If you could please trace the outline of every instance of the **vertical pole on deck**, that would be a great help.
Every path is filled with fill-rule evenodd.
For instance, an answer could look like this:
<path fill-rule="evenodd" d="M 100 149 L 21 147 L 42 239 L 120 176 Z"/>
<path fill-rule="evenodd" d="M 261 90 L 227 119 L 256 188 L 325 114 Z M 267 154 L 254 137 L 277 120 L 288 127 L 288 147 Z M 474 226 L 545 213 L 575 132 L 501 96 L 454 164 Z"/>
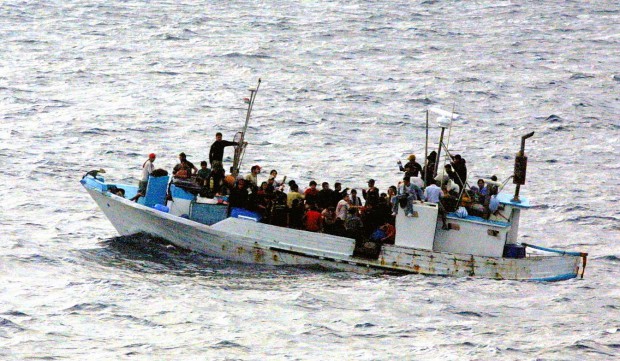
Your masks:
<path fill-rule="evenodd" d="M 436 161 L 433 177 L 434 175 L 435 177 L 438 172 L 438 169 L 440 156 L 441 150 L 443 143 L 444 134 L 445 130 L 445 127 L 441 127 L 441 132 L 439 144 Z"/>
<path fill-rule="evenodd" d="M 429 127 L 429 111 L 427 108 L 426 113 L 426 133 L 425 148 L 424 161 L 425 165 L 423 169 L 423 174 L 421 175 L 423 179 L 424 183 L 424 187 L 426 187 L 427 186 L 426 181 L 426 173 L 428 170 L 428 165 L 427 161 L 428 153 L 428 147 Z"/>

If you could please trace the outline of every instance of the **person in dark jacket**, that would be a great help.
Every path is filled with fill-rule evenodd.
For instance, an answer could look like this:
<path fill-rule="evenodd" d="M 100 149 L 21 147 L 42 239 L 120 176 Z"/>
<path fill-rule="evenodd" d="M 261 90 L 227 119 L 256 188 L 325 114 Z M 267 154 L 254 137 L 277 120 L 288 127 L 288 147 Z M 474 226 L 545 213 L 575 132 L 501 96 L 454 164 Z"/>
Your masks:
<path fill-rule="evenodd" d="M 248 190 L 246 186 L 246 182 L 244 178 L 239 178 L 234 188 L 230 191 L 229 200 L 229 209 L 236 208 L 247 208 L 248 204 L 249 197 Z"/>
<path fill-rule="evenodd" d="M 452 167 L 455 173 L 454 182 L 459 185 L 459 186 L 462 191 L 463 186 L 466 182 L 467 178 L 467 174 L 466 161 L 458 153 L 452 157 Z"/>
<path fill-rule="evenodd" d="M 334 191 L 329 187 L 329 183 L 327 182 L 323 182 L 322 185 L 322 189 L 318 192 L 316 201 L 319 208 L 321 210 L 325 209 L 334 205 L 332 205 L 334 197 Z"/>
<path fill-rule="evenodd" d="M 240 143 L 230 141 L 222 140 L 222 133 L 218 132 L 216 135 L 216 140 L 211 146 L 209 154 L 209 161 L 213 170 L 223 168 L 222 162 L 223 160 L 224 148 L 228 146 L 235 146 Z"/>
<path fill-rule="evenodd" d="M 435 168 L 437 160 L 437 153 L 436 151 L 432 151 L 427 157 L 425 166 L 424 166 L 422 174 L 426 186 L 434 182 L 435 174 Z"/>
<path fill-rule="evenodd" d="M 415 177 L 419 177 L 422 173 L 422 168 L 420 164 L 416 162 L 416 156 L 412 154 L 408 157 L 408 162 L 403 166 L 399 159 L 398 164 L 401 171 L 404 171 L 406 176 Z"/>

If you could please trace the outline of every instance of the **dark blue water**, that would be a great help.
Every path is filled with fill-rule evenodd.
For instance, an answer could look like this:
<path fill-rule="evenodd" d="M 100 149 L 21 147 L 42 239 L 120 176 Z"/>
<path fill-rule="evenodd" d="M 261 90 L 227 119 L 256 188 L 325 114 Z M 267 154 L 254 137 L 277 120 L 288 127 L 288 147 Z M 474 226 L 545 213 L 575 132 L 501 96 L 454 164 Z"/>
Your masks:
<path fill-rule="evenodd" d="M 517 3 L 508 1 L 250 2 L 81 1 L 67 2 L 5 1 L 0 4 L 0 180 L 2 245 L 0 249 L 0 360 L 49 359 L 351 359 L 374 360 L 415 359 L 539 359 L 544 360 L 613 359 L 620 349 L 620 210 L 620 118 L 619 4 L 612 1 L 585 2 L 555 1 Z M 417 276 L 367 276 L 310 268 L 274 268 L 235 264 L 178 249 L 147 236 L 120 237 L 77 182 L 87 170 L 105 168 L 109 180 L 136 184 L 145 155 L 156 152 L 158 166 L 171 169 L 182 150 L 194 161 L 205 159 L 217 130 L 229 140 L 242 126 L 245 114 L 242 99 L 260 76 L 263 80 L 249 131 L 245 166 L 260 164 L 304 185 L 312 179 L 358 188 L 373 177 L 382 191 L 399 180 L 395 160 L 424 152 L 424 110 L 431 105 L 463 114 L 450 132 L 449 147 L 466 158 L 471 177 L 509 176 L 522 134 L 537 132 L 527 145 L 528 179 L 521 192 L 536 206 L 522 217 L 521 240 L 541 245 L 591 253 L 585 279 L 549 284 Z M 430 133 L 434 148 L 439 132 Z"/>

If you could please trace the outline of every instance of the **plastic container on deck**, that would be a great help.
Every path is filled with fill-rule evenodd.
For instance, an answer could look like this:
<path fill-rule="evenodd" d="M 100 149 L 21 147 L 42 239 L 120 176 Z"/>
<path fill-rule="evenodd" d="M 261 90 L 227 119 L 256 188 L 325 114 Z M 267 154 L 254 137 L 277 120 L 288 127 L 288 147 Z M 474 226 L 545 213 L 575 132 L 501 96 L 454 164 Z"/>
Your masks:
<path fill-rule="evenodd" d="M 165 206 L 161 204 L 155 204 L 153 208 L 157 210 L 162 212 L 167 213 L 169 212 L 169 207 Z"/>
<path fill-rule="evenodd" d="M 261 215 L 255 212 L 250 211 L 242 208 L 232 208 L 230 216 L 236 218 L 250 220 L 257 222 L 261 221 Z"/>

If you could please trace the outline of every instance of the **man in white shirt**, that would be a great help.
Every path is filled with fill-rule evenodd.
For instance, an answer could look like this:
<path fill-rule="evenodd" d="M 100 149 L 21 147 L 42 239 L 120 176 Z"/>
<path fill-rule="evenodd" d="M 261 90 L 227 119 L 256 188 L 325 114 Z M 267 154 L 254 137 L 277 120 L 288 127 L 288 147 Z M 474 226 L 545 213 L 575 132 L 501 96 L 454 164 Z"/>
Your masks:
<path fill-rule="evenodd" d="M 150 175 L 154 170 L 154 166 L 153 162 L 155 161 L 156 157 L 155 153 L 150 153 L 148 159 L 143 163 L 142 170 L 142 175 L 141 179 L 139 183 L 138 192 L 139 193 L 145 194 L 147 189 L 148 181 Z"/>
<path fill-rule="evenodd" d="M 337 203 L 336 212 L 337 218 L 343 221 L 345 221 L 347 217 L 348 212 L 350 205 L 350 199 L 348 194 L 346 194 L 343 199 L 342 199 Z"/>
<path fill-rule="evenodd" d="M 143 164 L 142 168 L 142 172 L 138 187 L 138 190 L 135 196 L 130 201 L 138 201 L 139 198 L 145 196 L 149 178 L 150 174 L 154 171 L 154 167 L 153 162 L 155 161 L 156 155 L 152 152 L 148 157 L 148 158 Z"/>
<path fill-rule="evenodd" d="M 424 192 L 424 196 L 427 202 L 437 203 L 437 205 L 440 201 L 441 196 L 442 197 L 443 193 L 440 187 L 434 182 L 431 184 L 426 188 Z"/>

